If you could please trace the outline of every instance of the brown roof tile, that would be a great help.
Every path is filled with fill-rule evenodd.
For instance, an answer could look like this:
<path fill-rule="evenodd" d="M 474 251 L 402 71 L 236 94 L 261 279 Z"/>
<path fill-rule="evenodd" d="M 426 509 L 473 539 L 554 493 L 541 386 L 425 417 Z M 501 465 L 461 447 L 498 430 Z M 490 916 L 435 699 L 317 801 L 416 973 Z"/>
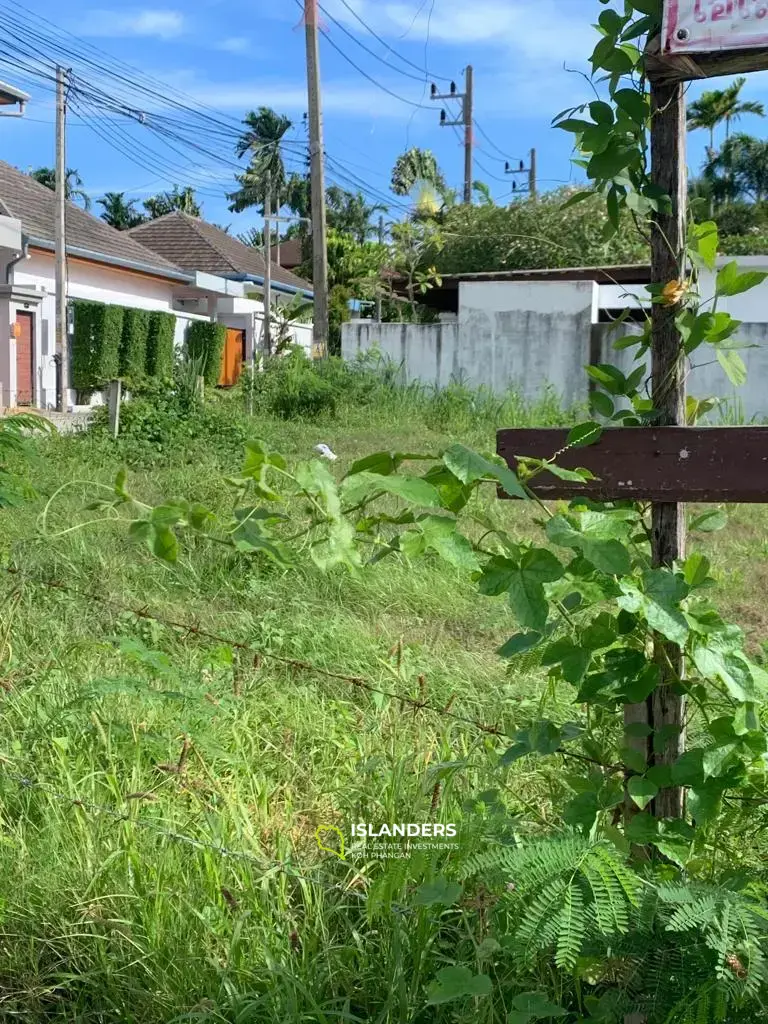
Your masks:
<path fill-rule="evenodd" d="M 195 270 L 230 278 L 241 275 L 264 276 L 265 264 L 263 253 L 257 248 L 247 245 L 216 226 L 182 212 L 174 212 L 141 225 L 128 232 L 136 241 L 187 270 Z M 291 272 L 272 263 L 272 281 L 307 292 L 312 292 L 312 285 Z"/>
<path fill-rule="evenodd" d="M 304 262 L 302 248 L 302 240 L 298 237 L 282 241 L 280 248 L 280 266 L 287 269 L 293 269 L 299 266 Z M 273 262 L 277 262 L 277 247 L 273 246 L 271 253 L 271 258 Z"/>
<path fill-rule="evenodd" d="M 179 276 L 179 266 L 143 246 L 127 232 L 121 232 L 72 203 L 68 203 L 66 213 L 67 243 L 68 249 L 79 249 L 93 254 L 95 259 L 100 255 L 114 261 L 141 265 L 163 277 L 163 271 L 172 272 L 172 276 Z M 36 240 L 54 245 L 55 237 L 56 198 L 54 192 L 31 177 L 8 164 L 0 160 L 0 205 L 6 210 L 8 215 L 21 221 L 23 232 Z"/>

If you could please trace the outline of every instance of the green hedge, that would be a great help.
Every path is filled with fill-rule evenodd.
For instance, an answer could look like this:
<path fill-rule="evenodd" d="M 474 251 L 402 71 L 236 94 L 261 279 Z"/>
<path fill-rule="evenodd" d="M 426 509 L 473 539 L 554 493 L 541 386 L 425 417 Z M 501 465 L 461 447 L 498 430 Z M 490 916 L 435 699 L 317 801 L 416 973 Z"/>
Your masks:
<path fill-rule="evenodd" d="M 74 304 L 74 329 L 72 359 L 72 385 L 80 391 L 90 391 L 102 387 L 109 381 L 116 378 L 119 372 L 121 340 L 123 333 L 124 307 L 81 300 L 75 300 Z"/>
<path fill-rule="evenodd" d="M 174 342 L 176 319 L 175 314 L 159 311 L 150 313 L 146 352 L 146 375 L 149 377 L 167 379 L 172 377 L 174 362 Z"/>
<path fill-rule="evenodd" d="M 187 330 L 186 340 L 187 354 L 190 360 L 199 361 L 201 368 L 200 372 L 204 377 L 207 385 L 212 387 L 217 385 L 221 375 L 221 361 L 226 338 L 226 325 L 208 321 L 197 321 L 190 324 Z"/>
<path fill-rule="evenodd" d="M 144 379 L 147 350 L 147 342 L 149 327 L 149 312 L 141 309 L 125 308 L 123 320 L 123 328 L 120 347 L 119 376 L 131 386 L 139 384 Z"/>

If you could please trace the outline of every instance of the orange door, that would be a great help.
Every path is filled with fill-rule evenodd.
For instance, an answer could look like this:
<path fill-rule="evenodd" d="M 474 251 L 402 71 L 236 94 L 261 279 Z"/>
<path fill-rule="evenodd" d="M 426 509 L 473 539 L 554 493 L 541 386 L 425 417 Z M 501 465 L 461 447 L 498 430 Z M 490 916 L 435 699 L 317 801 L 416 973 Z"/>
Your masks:
<path fill-rule="evenodd" d="M 222 359 L 222 365 L 219 386 L 230 387 L 237 383 L 241 372 L 245 353 L 245 330 L 228 328 Z"/>
<path fill-rule="evenodd" d="M 17 368 L 16 405 L 32 405 L 34 398 L 34 388 L 33 313 L 18 311 L 16 318 L 16 362 Z"/>

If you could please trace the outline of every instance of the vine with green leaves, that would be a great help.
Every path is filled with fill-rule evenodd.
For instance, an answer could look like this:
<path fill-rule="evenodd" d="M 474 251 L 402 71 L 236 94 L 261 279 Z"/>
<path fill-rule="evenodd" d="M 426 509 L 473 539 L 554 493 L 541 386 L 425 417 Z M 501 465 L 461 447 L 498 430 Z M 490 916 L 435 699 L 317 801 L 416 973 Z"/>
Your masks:
<path fill-rule="evenodd" d="M 744 840 L 756 809 L 764 806 L 768 741 L 764 720 L 768 672 L 746 653 L 744 633 L 722 617 L 711 598 L 714 582 L 707 557 L 695 550 L 673 567 L 652 564 L 647 506 L 626 501 L 599 504 L 584 497 L 554 508 L 539 502 L 530 486 L 543 473 L 574 483 L 593 479 L 589 469 L 563 469 L 557 452 L 548 460 L 521 459 L 516 474 L 499 458 L 454 444 L 441 452 L 378 452 L 356 462 L 340 481 L 320 459 L 291 466 L 261 441 L 253 441 L 238 475 L 227 481 L 233 493 L 232 515 L 222 517 L 200 504 L 174 500 L 153 508 L 133 497 L 122 472 L 110 499 L 96 504 L 107 516 L 126 516 L 131 534 L 171 564 L 189 534 L 221 546 L 223 551 L 289 568 L 308 558 L 326 571 L 343 565 L 356 574 L 386 558 L 443 559 L 476 581 L 479 595 L 505 601 L 518 627 L 498 653 L 511 664 L 537 664 L 572 697 L 572 718 L 520 720 L 513 744 L 489 743 L 488 752 L 502 776 L 522 758 L 552 759 L 571 794 L 559 810 L 563 825 L 542 837 L 540 821 L 519 828 L 516 843 L 495 845 L 462 861 L 456 873 L 494 893 L 499 949 L 492 953 L 493 972 L 459 962 L 440 971 L 427 991 L 432 1006 L 456 1000 L 488 1000 L 487 1020 L 594 1022 L 756 1022 L 765 1018 L 767 917 L 765 875 Z M 629 216 L 643 233 L 669 202 L 648 176 L 650 107 L 643 68 L 644 44 L 660 30 L 660 0 L 626 0 L 620 12 L 607 7 L 599 16 L 600 39 L 591 58 L 597 99 L 556 119 L 557 127 L 573 134 L 592 193 L 604 196 L 612 232 Z M 719 300 L 753 288 L 767 275 L 740 272 L 735 261 L 716 271 L 717 228 L 691 224 L 678 278 L 651 286 L 651 302 L 672 309 L 684 359 L 707 344 L 735 384 L 746 376 L 736 341 L 739 323 L 717 308 Z M 648 393 L 646 359 L 651 343 L 650 317 L 642 331 L 617 339 L 615 349 L 634 355 L 631 371 L 607 364 L 592 366 L 594 420 L 574 428 L 567 448 L 582 447 L 584 461 L 606 425 L 626 428 L 655 422 L 658 414 Z M 649 654 L 658 636 L 682 649 L 684 668 L 672 685 L 688 702 L 688 748 L 670 764 L 663 755 L 681 727 L 650 732 L 643 724 L 624 726 L 624 707 L 648 700 L 661 683 L 661 667 Z M 536 508 L 540 541 L 520 540 L 481 507 L 476 494 L 488 485 Z M 657 815 L 657 796 L 669 787 L 684 787 L 687 807 L 682 819 Z M 693 536 L 725 526 L 725 513 L 715 508 L 698 514 L 689 525 Z M 689 401 L 688 418 L 694 423 L 711 404 L 706 397 Z M 714 295 L 700 295 L 700 280 L 714 278 Z M 498 991 L 513 974 L 513 988 Z"/>

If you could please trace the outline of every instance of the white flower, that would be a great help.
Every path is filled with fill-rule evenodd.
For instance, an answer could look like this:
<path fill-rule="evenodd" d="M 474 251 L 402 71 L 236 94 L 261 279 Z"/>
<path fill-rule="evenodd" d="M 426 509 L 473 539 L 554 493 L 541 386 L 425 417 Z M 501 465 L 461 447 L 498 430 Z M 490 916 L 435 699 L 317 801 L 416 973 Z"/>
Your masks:
<path fill-rule="evenodd" d="M 321 442 L 320 444 L 316 445 L 314 450 L 320 454 L 324 458 L 332 462 L 337 460 L 337 455 L 331 450 L 329 446 Z"/>

